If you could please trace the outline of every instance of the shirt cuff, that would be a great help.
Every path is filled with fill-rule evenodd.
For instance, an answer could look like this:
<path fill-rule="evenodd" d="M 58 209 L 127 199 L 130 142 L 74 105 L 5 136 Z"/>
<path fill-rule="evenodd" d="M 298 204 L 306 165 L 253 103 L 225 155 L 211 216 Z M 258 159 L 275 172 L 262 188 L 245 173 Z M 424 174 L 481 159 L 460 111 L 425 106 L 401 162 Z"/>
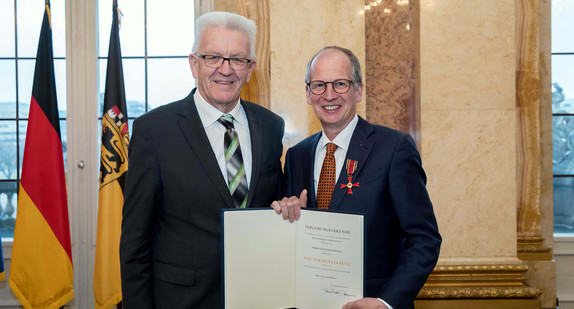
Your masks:
<path fill-rule="evenodd" d="M 383 300 L 379 298 L 376 298 L 379 300 L 383 303 L 390 309 L 394 309 L 393 307 Z"/>

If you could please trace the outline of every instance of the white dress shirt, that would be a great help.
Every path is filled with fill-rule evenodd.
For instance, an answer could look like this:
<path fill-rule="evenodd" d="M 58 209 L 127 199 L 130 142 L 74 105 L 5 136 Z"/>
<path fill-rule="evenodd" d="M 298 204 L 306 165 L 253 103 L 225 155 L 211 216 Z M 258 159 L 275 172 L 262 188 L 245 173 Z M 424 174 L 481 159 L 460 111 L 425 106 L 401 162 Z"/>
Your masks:
<path fill-rule="evenodd" d="M 322 135 L 317 145 L 315 156 L 314 183 L 315 192 L 317 192 L 318 185 L 320 174 L 326 151 L 326 145 L 331 142 L 337 145 L 338 147 L 334 154 L 336 162 L 336 176 L 335 180 L 338 181 L 342 167 L 345 163 L 346 156 L 350 142 L 358 121 L 358 117 L 356 114 L 352 121 L 337 135 L 332 142 L 322 131 Z"/>
<path fill-rule="evenodd" d="M 226 131 L 225 127 L 217 121 L 224 114 L 216 108 L 205 101 L 197 90 L 194 94 L 194 100 L 203 126 L 207 135 L 225 181 L 228 182 L 226 164 L 224 154 L 225 150 L 224 143 L 224 135 Z M 245 170 L 248 188 L 250 182 L 252 170 L 252 159 L 250 135 L 247 117 L 243 108 L 239 101 L 232 111 L 228 113 L 233 116 L 234 120 L 233 124 L 238 136 Z"/>

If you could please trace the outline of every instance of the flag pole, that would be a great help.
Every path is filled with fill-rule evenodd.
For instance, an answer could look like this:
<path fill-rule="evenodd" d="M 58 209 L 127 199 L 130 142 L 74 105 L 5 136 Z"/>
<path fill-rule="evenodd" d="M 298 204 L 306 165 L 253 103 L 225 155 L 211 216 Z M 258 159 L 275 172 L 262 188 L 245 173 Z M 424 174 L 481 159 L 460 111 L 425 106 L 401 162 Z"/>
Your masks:
<path fill-rule="evenodd" d="M 114 14 L 118 14 L 118 9 L 119 11 L 117 0 L 113 0 L 113 6 L 117 9 L 114 12 Z M 123 309 L 123 303 L 121 300 L 120 302 L 116 304 L 116 309 Z"/>

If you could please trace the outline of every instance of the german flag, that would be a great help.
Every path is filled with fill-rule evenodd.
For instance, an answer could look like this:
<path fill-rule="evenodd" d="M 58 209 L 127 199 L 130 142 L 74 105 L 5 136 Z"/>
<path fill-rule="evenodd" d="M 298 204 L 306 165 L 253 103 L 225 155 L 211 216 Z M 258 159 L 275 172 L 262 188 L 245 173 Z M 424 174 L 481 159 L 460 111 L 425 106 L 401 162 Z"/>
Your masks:
<path fill-rule="evenodd" d="M 96 309 L 108 309 L 122 301 L 119 249 L 121 230 L 122 211 L 124 199 L 125 178 L 128 167 L 127 151 L 129 142 L 128 127 L 122 60 L 119 36 L 119 11 L 115 2 L 113 8 L 113 19 L 109 47 L 103 110 L 100 171 L 98 218 L 96 252 L 94 272 L 94 292 Z"/>
<path fill-rule="evenodd" d="M 70 239 L 64 164 L 57 103 L 54 71 L 49 1 L 45 8 L 37 53 L 22 171 L 18 202 L 18 211 L 15 227 L 9 283 L 12 290 L 25 308 L 59 308 L 74 298 L 73 283 L 73 269 Z"/>

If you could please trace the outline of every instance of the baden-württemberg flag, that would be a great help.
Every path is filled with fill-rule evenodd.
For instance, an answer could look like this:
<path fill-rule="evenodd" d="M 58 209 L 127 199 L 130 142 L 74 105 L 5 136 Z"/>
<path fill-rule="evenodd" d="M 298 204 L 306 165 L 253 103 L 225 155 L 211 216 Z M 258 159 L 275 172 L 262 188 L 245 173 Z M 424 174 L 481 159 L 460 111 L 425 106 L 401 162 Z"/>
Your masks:
<path fill-rule="evenodd" d="M 113 10 L 113 19 L 109 47 L 102 122 L 102 133 L 98 220 L 95 267 L 94 268 L 94 285 L 95 309 L 105 309 L 113 307 L 122 300 L 119 251 L 125 178 L 128 167 L 127 149 L 129 141 L 125 94 L 119 33 L 119 11 L 114 3 Z"/>
<path fill-rule="evenodd" d="M 64 164 L 56 95 L 50 19 L 50 7 L 48 2 L 45 7 L 37 54 L 22 169 L 21 183 L 19 188 L 17 217 L 15 227 L 9 282 L 10 287 L 25 308 L 59 308 L 74 298 L 73 283 L 73 269 L 68 214 Z"/>

